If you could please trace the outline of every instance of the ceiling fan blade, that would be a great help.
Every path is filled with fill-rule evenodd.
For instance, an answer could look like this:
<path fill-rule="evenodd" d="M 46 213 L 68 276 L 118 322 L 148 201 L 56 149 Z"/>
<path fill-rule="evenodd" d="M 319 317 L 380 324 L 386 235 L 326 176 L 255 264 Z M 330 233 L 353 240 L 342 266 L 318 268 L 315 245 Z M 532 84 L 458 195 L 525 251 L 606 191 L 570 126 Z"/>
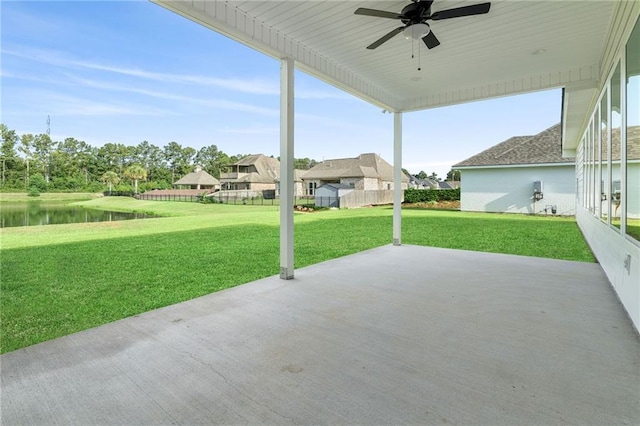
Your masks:
<path fill-rule="evenodd" d="M 360 15 L 379 17 L 393 19 L 401 19 L 402 15 L 394 12 L 390 12 L 379 10 L 364 8 L 358 8 L 353 14 Z"/>
<path fill-rule="evenodd" d="M 483 14 L 488 13 L 490 9 L 491 3 L 487 2 L 488 3 L 484 3 L 473 5 L 450 9 L 439 11 L 432 14 L 428 19 L 436 20 L 440 20 L 467 16 Z"/>
<path fill-rule="evenodd" d="M 433 32 L 434 31 L 430 31 L 427 35 L 422 38 L 423 41 L 428 49 L 431 49 L 440 45 L 439 41 Z"/>
<path fill-rule="evenodd" d="M 367 47 L 367 49 L 371 49 L 370 50 L 374 49 L 378 47 L 398 34 L 404 30 L 405 26 L 401 26 L 397 28 L 388 33 Z"/>

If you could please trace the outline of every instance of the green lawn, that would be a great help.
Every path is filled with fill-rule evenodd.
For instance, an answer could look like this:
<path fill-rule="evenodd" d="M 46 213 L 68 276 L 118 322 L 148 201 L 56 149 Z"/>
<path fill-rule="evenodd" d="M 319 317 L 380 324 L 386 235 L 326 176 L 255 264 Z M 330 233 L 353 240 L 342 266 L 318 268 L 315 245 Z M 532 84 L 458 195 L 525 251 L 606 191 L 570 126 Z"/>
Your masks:
<path fill-rule="evenodd" d="M 26 193 L 6 193 L 0 192 L 0 202 L 25 202 L 42 201 L 46 202 L 53 201 L 70 201 L 87 200 L 100 197 L 103 195 L 99 193 L 43 193 L 36 197 L 31 197 Z"/>
<path fill-rule="evenodd" d="M 1 281 L 0 318 L 1 324 L 0 349 L 2 353 L 160 307 L 279 273 L 279 215 L 277 207 L 138 201 L 126 198 L 111 197 L 80 202 L 88 207 L 128 211 L 144 211 L 168 216 L 159 218 L 113 222 L 1 229 L 0 273 Z M 405 210 L 403 214 L 403 243 L 506 253 L 590 262 L 594 260 L 573 219 L 418 210 Z M 392 209 L 385 207 L 347 210 L 330 210 L 295 215 L 295 251 L 297 268 L 390 243 L 392 238 Z"/>

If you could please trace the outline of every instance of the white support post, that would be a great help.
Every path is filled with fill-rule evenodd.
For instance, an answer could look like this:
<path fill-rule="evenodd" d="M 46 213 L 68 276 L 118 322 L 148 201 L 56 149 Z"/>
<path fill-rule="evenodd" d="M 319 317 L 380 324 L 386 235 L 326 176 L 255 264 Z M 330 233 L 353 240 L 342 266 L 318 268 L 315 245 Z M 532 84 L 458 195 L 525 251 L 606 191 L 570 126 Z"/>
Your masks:
<path fill-rule="evenodd" d="M 393 206 L 393 245 L 397 246 L 401 245 L 401 207 L 403 190 L 402 189 L 402 112 L 394 112 L 394 183 Z"/>
<path fill-rule="evenodd" d="M 293 198 L 294 194 L 293 166 L 294 148 L 294 59 L 284 58 L 281 62 L 281 69 L 280 136 L 280 278 L 287 280 L 294 278 L 294 251 L 293 246 L 294 242 L 293 215 L 294 202 Z"/>

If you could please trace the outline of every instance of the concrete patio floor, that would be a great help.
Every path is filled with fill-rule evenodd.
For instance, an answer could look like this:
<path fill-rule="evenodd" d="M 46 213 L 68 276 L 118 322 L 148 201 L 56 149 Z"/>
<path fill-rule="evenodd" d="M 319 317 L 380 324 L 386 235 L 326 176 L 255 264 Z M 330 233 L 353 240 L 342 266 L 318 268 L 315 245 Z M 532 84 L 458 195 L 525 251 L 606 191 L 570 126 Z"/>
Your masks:
<path fill-rule="evenodd" d="M 411 246 L 386 246 L 298 270 L 293 282 L 271 277 L 0 356 L 2 385 L 0 422 L 4 425 L 105 424 L 140 425 L 165 424 L 342 424 L 611 425 L 640 423 L 640 341 L 598 264 Z"/>

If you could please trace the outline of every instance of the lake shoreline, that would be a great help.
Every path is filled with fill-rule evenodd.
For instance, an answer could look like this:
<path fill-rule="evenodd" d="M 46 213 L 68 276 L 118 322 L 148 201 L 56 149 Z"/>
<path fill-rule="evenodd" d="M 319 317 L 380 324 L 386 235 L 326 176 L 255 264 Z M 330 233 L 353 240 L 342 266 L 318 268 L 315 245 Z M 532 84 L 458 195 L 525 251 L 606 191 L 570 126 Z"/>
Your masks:
<path fill-rule="evenodd" d="M 0 203 L 11 203 L 34 202 L 71 202 L 84 201 L 103 197 L 103 193 L 42 193 L 36 197 L 29 196 L 26 192 L 0 192 Z"/>

